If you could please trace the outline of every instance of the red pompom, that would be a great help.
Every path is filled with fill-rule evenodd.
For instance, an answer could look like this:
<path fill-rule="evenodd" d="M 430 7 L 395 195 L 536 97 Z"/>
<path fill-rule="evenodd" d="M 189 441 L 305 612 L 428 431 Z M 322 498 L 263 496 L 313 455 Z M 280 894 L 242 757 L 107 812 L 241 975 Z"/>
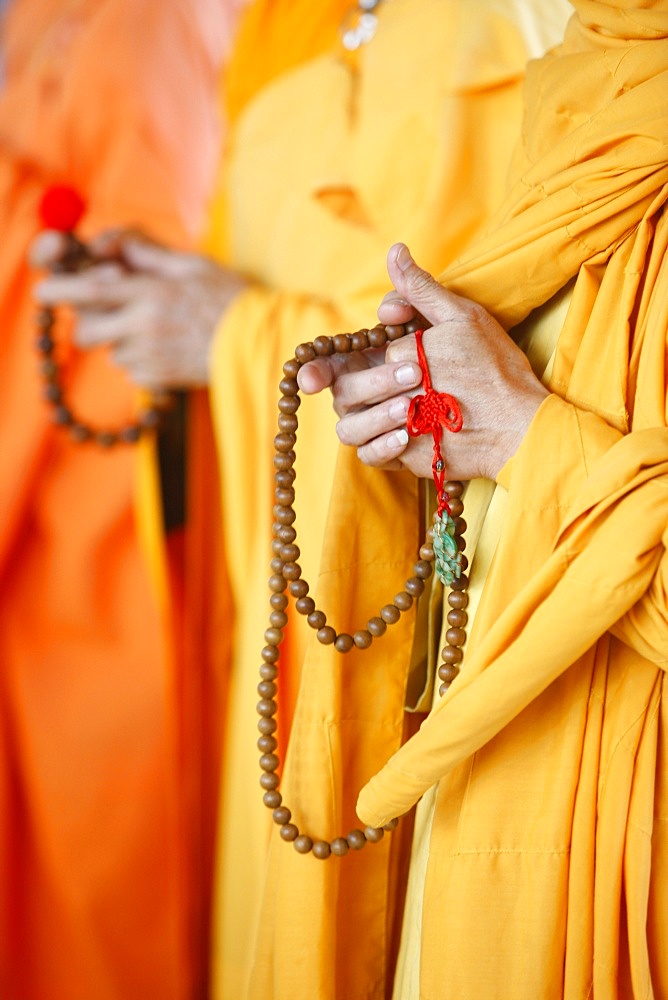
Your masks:
<path fill-rule="evenodd" d="M 39 210 L 41 220 L 45 228 L 66 232 L 73 230 L 83 214 L 86 206 L 84 200 L 74 188 L 64 185 L 54 185 L 46 190 L 41 200 Z"/>

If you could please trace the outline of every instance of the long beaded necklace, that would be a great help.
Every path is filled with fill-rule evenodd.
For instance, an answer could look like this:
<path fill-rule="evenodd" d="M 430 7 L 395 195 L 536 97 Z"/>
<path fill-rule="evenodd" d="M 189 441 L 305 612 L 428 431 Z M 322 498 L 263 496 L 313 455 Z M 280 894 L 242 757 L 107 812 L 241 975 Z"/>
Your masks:
<path fill-rule="evenodd" d="M 40 372 L 44 382 L 44 397 L 51 406 L 53 422 L 68 431 L 71 439 L 77 443 L 92 442 L 103 448 L 109 448 L 120 443 L 135 444 L 145 432 L 157 430 L 162 425 L 166 413 L 174 404 L 174 396 L 168 392 L 153 392 L 150 403 L 140 411 L 136 421 L 118 429 L 96 428 L 76 417 L 66 400 L 60 363 L 56 360 L 56 341 L 54 337 L 56 314 L 51 306 L 41 306 L 35 319 L 38 329 L 36 348 L 41 358 Z M 40 203 L 40 216 L 43 227 L 61 232 L 66 240 L 65 251 L 55 270 L 64 273 L 73 273 L 88 267 L 93 261 L 87 246 L 75 235 L 74 230 L 85 210 L 85 203 L 76 190 L 64 185 L 57 185 L 47 189 Z"/>
<path fill-rule="evenodd" d="M 398 824 L 395 818 L 382 828 L 355 829 L 332 840 L 316 839 L 300 831 L 279 791 L 280 779 L 276 720 L 280 646 L 288 619 L 288 591 L 294 599 L 297 612 L 305 616 L 318 641 L 344 655 L 354 648 L 366 650 L 408 611 L 425 589 L 425 583 L 435 569 L 438 578 L 449 587 L 446 640 L 437 674 L 442 682 L 438 694 L 444 694 L 460 670 L 466 634 L 468 601 L 462 492 L 462 482 L 445 479 L 445 468 L 440 449 L 441 427 L 457 433 L 463 424 L 456 399 L 432 388 L 420 330 L 415 322 L 399 326 L 378 326 L 348 334 L 318 337 L 312 342 L 300 344 L 283 367 L 284 378 L 280 382 L 278 433 L 274 440 L 275 498 L 271 569 L 269 626 L 265 632 L 257 703 L 262 796 L 284 841 L 291 842 L 298 853 L 311 853 L 320 860 L 362 849 L 367 842 L 377 842 Z M 316 607 L 298 561 L 300 554 L 295 526 L 295 449 L 300 400 L 297 376 L 302 365 L 318 357 L 380 347 L 409 333 L 415 333 L 425 392 L 411 400 L 406 427 L 412 436 L 430 432 L 434 439 L 432 471 L 437 491 L 438 507 L 410 576 L 392 602 L 385 605 L 363 627 L 352 633 L 338 631 L 327 623 L 326 613 Z"/>

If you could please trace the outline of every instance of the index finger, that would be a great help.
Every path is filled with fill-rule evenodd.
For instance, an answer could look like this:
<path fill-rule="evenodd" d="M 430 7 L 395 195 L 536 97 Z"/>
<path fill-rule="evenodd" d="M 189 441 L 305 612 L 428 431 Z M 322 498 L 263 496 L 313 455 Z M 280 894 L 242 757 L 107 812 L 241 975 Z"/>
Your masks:
<path fill-rule="evenodd" d="M 300 389 L 307 394 L 314 394 L 334 385 L 341 376 L 347 373 L 358 372 L 380 364 L 384 361 L 385 352 L 383 348 L 377 348 L 343 354 L 336 354 L 317 358 L 303 365 L 298 374 L 297 379 Z"/>

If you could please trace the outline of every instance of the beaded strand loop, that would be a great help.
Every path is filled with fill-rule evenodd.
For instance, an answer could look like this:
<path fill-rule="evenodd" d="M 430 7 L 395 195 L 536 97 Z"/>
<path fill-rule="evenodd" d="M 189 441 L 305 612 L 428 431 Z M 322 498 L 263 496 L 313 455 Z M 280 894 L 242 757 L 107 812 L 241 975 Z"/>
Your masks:
<path fill-rule="evenodd" d="M 301 403 L 297 376 L 301 367 L 316 358 L 380 347 L 409 333 L 417 332 L 419 324 L 414 322 L 399 326 L 378 326 L 332 337 L 322 336 L 296 347 L 294 357 L 284 363 L 280 388 L 278 432 L 274 440 L 274 516 L 271 569 L 269 625 L 265 632 L 257 702 L 261 778 L 264 805 L 268 808 L 283 840 L 292 843 L 296 851 L 324 860 L 331 856 L 344 856 L 351 850 L 360 850 L 368 843 L 376 843 L 397 826 L 396 818 L 381 828 L 356 828 L 332 840 L 316 839 L 300 831 L 279 790 L 280 781 L 276 716 L 279 668 L 279 649 L 288 620 L 289 593 L 294 599 L 297 612 L 305 616 L 320 643 L 332 646 L 339 653 L 344 654 L 355 648 L 365 650 L 405 613 L 425 590 L 425 581 L 432 576 L 434 560 L 434 528 L 429 528 L 413 570 L 400 592 L 362 627 L 353 632 L 339 632 L 328 623 L 325 612 L 317 608 L 298 561 L 300 556 L 294 520 L 296 439 L 298 426 L 297 412 Z M 438 693 L 443 694 L 460 671 L 467 618 L 465 609 L 468 604 L 466 566 L 462 493 L 464 485 L 457 480 L 442 483 L 454 529 L 454 542 L 460 558 L 461 573 L 450 584 L 447 641 L 438 673 L 442 683 Z"/>

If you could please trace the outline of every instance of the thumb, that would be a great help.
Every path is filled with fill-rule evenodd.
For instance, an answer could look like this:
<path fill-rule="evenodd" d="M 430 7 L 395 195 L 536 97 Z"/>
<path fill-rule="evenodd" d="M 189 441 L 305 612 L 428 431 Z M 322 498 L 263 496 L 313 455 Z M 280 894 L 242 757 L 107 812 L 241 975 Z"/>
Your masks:
<path fill-rule="evenodd" d="M 396 291 L 433 325 L 443 321 L 449 311 L 448 306 L 451 296 L 443 286 L 428 272 L 420 268 L 413 259 L 407 247 L 402 242 L 392 246 L 388 252 L 387 263 L 388 273 Z"/>

